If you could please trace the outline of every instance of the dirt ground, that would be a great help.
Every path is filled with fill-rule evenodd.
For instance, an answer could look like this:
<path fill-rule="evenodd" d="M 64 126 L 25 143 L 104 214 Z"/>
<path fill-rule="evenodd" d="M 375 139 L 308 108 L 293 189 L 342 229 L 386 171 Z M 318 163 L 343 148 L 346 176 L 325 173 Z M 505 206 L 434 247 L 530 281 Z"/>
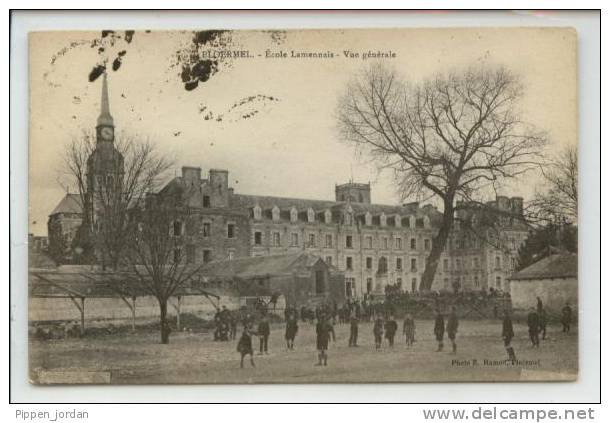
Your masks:
<path fill-rule="evenodd" d="M 31 379 L 39 383 L 39 372 L 106 372 L 111 383 L 119 384 L 168 383 L 184 384 L 201 383 L 335 383 L 358 382 L 502 381 L 537 380 L 573 380 L 577 377 L 578 361 L 578 336 L 575 327 L 570 334 L 563 334 L 559 326 L 549 326 L 546 338 L 538 348 L 531 347 L 525 325 L 515 325 L 515 338 L 513 343 L 519 362 L 515 365 L 504 363 L 506 354 L 501 337 L 501 321 L 461 321 L 458 336 L 458 352 L 454 355 L 450 353 L 450 342 L 445 339 L 445 352 L 435 352 L 436 344 L 432 331 L 433 321 L 417 321 L 416 344 L 408 349 L 401 334 L 402 326 L 400 322 L 395 345 L 392 349 L 385 342 L 381 351 L 375 351 L 371 323 L 360 323 L 358 348 L 348 348 L 349 325 L 335 325 L 336 343 L 330 343 L 328 367 L 314 366 L 317 361 L 314 326 L 307 323 L 300 323 L 294 351 L 288 351 L 285 345 L 283 324 L 274 325 L 269 339 L 269 355 L 254 355 L 256 367 L 252 368 L 246 357 L 244 370 L 239 368 L 239 355 L 236 351 L 237 340 L 228 342 L 213 342 L 211 333 L 172 333 L 169 346 L 160 344 L 158 334 L 153 332 L 46 341 L 31 340 L 29 346 Z M 254 337 L 253 344 L 257 353 L 258 338 Z"/>

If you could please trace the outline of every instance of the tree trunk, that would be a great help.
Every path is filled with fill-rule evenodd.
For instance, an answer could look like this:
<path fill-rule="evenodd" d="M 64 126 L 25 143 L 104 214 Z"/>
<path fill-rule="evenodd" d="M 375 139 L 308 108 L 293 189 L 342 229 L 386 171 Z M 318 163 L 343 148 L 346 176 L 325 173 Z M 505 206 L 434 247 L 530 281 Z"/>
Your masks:
<path fill-rule="evenodd" d="M 419 286 L 420 291 L 430 291 L 433 285 L 434 279 L 441 255 L 445 247 L 448 237 L 453 225 L 454 213 L 453 198 L 449 201 L 445 201 L 442 223 L 438 233 L 433 240 L 431 252 L 426 259 L 426 266 Z"/>
<path fill-rule="evenodd" d="M 164 300 L 159 299 L 160 311 L 160 320 L 161 342 L 163 344 L 169 344 L 169 339 L 170 329 L 169 324 L 167 321 L 167 299 L 162 299 Z"/>

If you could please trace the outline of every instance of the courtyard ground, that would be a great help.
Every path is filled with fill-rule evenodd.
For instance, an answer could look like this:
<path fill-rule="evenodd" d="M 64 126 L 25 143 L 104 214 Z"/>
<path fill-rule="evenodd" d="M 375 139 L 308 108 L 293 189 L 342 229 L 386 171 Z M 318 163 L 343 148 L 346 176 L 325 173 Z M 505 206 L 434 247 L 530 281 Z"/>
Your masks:
<path fill-rule="evenodd" d="M 374 349 L 371 323 L 360 323 L 358 348 L 348 348 L 349 325 L 335 325 L 336 343 L 330 343 L 328 367 L 313 366 L 318 361 L 315 346 L 315 326 L 300 322 L 294 351 L 288 351 L 284 345 L 284 324 L 273 325 L 269 343 L 269 355 L 254 355 L 256 367 L 252 369 L 246 357 L 244 370 L 239 368 L 239 355 L 236 351 L 237 340 L 228 342 L 213 342 L 211 333 L 172 333 L 169 346 L 160 344 L 158 332 L 106 335 L 87 338 L 43 341 L 31 339 L 29 346 L 31 379 L 35 383 L 54 383 L 46 374 L 97 373 L 104 375 L 103 381 L 118 384 L 167 383 L 185 384 L 194 383 L 330 383 L 365 382 L 502 381 L 539 380 L 573 380 L 577 377 L 578 361 L 578 336 L 575 328 L 571 334 L 563 334 L 558 326 L 549 326 L 546 340 L 537 348 L 531 348 L 525 325 L 516 324 L 513 345 L 520 363 L 514 365 L 505 364 L 506 354 L 501 337 L 501 321 L 488 321 L 464 320 L 460 322 L 457 355 L 451 354 L 449 340 L 445 340 L 445 352 L 435 352 L 436 344 L 432 331 L 433 321 L 417 321 L 416 344 L 408 349 L 401 334 L 402 326 L 399 321 L 399 331 L 394 348 L 389 348 L 386 342 L 380 352 Z M 253 344 L 256 352 L 259 338 L 253 337 Z"/>

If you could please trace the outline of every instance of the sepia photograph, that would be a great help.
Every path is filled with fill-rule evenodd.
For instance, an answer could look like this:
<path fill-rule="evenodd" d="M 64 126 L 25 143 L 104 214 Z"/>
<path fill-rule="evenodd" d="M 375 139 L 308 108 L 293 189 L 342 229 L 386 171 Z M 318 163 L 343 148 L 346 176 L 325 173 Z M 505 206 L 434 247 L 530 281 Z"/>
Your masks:
<path fill-rule="evenodd" d="M 35 31 L 28 34 L 29 99 L 28 238 L 28 341 L 29 383 L 37 385 L 73 385 L 450 382 L 574 382 L 579 374 L 577 32 L 571 27 L 475 27 L 469 28 L 374 28 L 232 30 L 214 29 L 173 30 Z"/>

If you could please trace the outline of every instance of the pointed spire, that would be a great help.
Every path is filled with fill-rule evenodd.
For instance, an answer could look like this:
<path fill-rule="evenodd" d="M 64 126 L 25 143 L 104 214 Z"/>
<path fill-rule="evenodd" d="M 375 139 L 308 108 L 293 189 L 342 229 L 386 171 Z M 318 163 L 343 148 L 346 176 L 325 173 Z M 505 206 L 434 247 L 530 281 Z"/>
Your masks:
<path fill-rule="evenodd" d="M 101 111 L 97 121 L 98 126 L 104 125 L 109 126 L 114 126 L 113 119 L 110 113 L 109 107 L 108 86 L 107 79 L 107 75 L 105 71 L 103 75 L 103 80 L 101 102 Z"/>

